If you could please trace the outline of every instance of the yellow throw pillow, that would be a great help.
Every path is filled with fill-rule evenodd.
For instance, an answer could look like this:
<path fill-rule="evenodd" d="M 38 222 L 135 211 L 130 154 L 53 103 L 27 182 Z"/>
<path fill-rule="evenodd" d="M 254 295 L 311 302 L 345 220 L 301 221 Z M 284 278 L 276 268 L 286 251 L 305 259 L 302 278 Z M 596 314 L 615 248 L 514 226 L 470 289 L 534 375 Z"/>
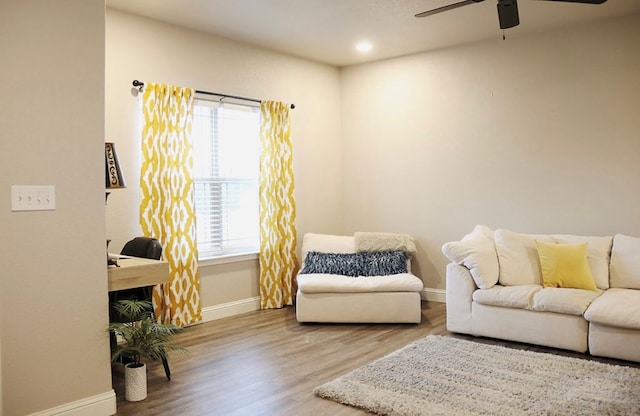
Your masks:
<path fill-rule="evenodd" d="M 577 289 L 597 290 L 593 276 L 589 265 L 587 261 L 587 251 L 588 243 L 576 244 L 555 244 L 535 241 L 541 266 L 544 287 L 579 288 Z"/>

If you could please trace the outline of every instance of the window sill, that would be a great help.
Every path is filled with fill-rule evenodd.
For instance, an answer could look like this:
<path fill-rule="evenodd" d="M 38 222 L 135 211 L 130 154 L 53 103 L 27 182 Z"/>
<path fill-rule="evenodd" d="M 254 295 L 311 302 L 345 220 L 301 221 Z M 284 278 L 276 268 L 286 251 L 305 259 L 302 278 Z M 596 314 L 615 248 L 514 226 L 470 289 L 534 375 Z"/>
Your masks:
<path fill-rule="evenodd" d="M 244 254 L 237 254 L 219 257 L 203 259 L 198 261 L 199 267 L 204 267 L 232 263 L 250 261 L 257 260 L 259 257 L 258 253 L 248 253 Z"/>

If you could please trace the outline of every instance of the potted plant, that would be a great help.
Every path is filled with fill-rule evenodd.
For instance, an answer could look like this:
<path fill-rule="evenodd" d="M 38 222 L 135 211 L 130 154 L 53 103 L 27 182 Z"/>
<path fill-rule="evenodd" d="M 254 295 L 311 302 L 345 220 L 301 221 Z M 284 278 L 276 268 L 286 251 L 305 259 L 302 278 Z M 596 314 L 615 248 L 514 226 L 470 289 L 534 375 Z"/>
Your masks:
<path fill-rule="evenodd" d="M 120 360 L 129 362 L 125 365 L 125 396 L 128 401 L 137 401 L 144 400 L 147 395 L 147 387 L 146 364 L 140 360 L 147 358 L 153 360 L 167 358 L 167 351 L 186 352 L 185 348 L 173 343 L 173 336 L 184 329 L 173 324 L 166 324 L 158 322 L 153 311 L 152 303 L 148 301 L 143 301 L 135 300 L 120 300 L 112 304 L 118 322 L 110 322 L 109 331 L 122 340 L 114 345 L 111 358 L 113 362 Z"/>

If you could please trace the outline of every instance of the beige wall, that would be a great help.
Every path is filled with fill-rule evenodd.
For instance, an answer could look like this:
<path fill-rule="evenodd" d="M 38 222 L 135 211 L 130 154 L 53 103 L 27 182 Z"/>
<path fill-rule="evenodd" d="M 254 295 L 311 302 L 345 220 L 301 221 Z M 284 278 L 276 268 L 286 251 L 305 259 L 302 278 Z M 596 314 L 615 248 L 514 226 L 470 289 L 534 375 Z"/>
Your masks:
<path fill-rule="evenodd" d="M 638 101 L 640 89 L 640 14 L 630 17 L 524 38 L 491 41 L 347 68 L 342 72 L 345 231 L 371 230 L 408 232 L 417 238 L 420 252 L 416 267 L 428 288 L 444 289 L 445 259 L 439 249 L 444 242 L 460 238 L 478 223 L 525 232 L 609 235 L 620 232 L 640 236 L 638 179 L 640 175 L 640 123 Z"/>
<path fill-rule="evenodd" d="M 113 193 L 107 209 L 107 232 L 115 251 L 131 236 L 138 234 L 138 139 L 135 100 L 130 93 L 132 79 L 171 83 L 214 91 L 295 102 L 297 107 L 292 114 L 299 238 L 306 232 L 349 233 L 360 230 L 406 232 L 416 236 L 421 251 L 414 269 L 438 298 L 444 288 L 445 260 L 439 249 L 444 242 L 462 237 L 477 223 L 529 232 L 558 232 L 591 234 L 640 233 L 633 219 L 640 201 L 631 188 L 640 168 L 632 162 L 640 153 L 638 120 L 633 112 L 638 89 L 638 15 L 534 36 L 492 40 L 438 51 L 339 69 L 309 62 L 107 9 L 107 139 L 116 141 L 130 187 Z M 205 308 L 257 297 L 257 260 L 236 263 L 202 268 L 202 299 Z"/>
<path fill-rule="evenodd" d="M 118 251 L 128 239 L 140 234 L 138 215 L 139 199 L 139 160 L 140 146 L 137 115 L 137 99 L 131 95 L 131 82 L 135 79 L 179 85 L 215 92 L 295 103 L 296 107 L 291 113 L 294 167 L 296 175 L 297 225 L 299 236 L 308 231 L 336 233 L 342 229 L 342 183 L 340 121 L 340 75 L 336 68 L 278 54 L 215 37 L 108 9 L 106 31 L 106 138 L 116 144 L 129 188 L 112 192 L 107 209 L 107 231 L 113 251 Z M 201 267 L 201 295 L 204 308 L 244 300 L 258 296 L 258 272 L 256 259 L 235 264 Z"/>
<path fill-rule="evenodd" d="M 108 409 L 115 409 L 115 398 L 111 386 L 109 354 L 106 268 L 105 264 L 104 161 L 104 1 L 68 0 L 63 2 L 3 0 L 0 4 L 0 89 L 3 97 L 0 103 L 0 155 L 2 170 L 0 177 L 0 255 L 2 260 L 0 278 L 0 296 L 2 371 L 2 413 L 8 416 L 23 415 L 47 409 L 60 408 L 81 401 L 97 414 L 107 414 Z M 45 212 L 10 212 L 11 185 L 55 185 L 57 210 Z"/>

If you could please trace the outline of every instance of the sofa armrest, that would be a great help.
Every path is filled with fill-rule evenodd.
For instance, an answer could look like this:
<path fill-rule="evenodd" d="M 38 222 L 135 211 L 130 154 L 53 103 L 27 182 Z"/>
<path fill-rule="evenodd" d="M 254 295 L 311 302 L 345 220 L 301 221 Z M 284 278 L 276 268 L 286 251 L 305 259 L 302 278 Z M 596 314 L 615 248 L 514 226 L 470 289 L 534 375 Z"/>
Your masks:
<path fill-rule="evenodd" d="M 453 263 L 448 263 L 446 270 L 446 288 L 447 330 L 454 332 L 472 334 L 472 296 L 477 287 L 468 268 L 459 264 Z"/>

